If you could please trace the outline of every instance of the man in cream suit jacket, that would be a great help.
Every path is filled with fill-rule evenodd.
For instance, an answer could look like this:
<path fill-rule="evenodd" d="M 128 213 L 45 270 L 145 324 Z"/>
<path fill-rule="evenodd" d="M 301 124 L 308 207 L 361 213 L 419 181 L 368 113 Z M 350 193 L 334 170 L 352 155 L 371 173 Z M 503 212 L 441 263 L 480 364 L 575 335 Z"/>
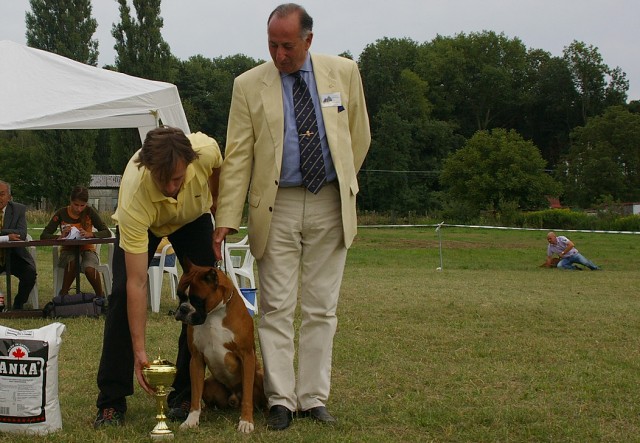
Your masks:
<path fill-rule="evenodd" d="M 357 229 L 356 211 L 357 175 L 370 146 L 370 130 L 360 75 L 356 63 L 345 58 L 308 53 L 312 38 L 313 20 L 300 5 L 286 4 L 277 7 L 268 18 L 268 43 L 272 60 L 241 75 L 235 80 L 229 119 L 225 160 L 222 167 L 214 243 L 216 255 L 220 259 L 222 242 L 227 234 L 237 232 L 248 192 L 249 214 L 248 227 L 251 251 L 257 260 L 260 285 L 260 308 L 259 335 L 265 370 L 265 390 L 269 403 L 268 428 L 279 430 L 288 428 L 295 412 L 324 423 L 336 422 L 326 409 L 330 388 L 332 345 L 337 324 L 336 311 L 347 250 L 352 243 Z M 296 126 L 292 92 L 294 77 L 298 72 L 308 85 L 313 101 L 326 171 L 326 183 L 316 194 L 303 187 L 300 169 L 299 133 Z M 299 279 L 302 320 L 299 333 L 297 384 L 294 366 L 294 313 L 297 301 Z"/>

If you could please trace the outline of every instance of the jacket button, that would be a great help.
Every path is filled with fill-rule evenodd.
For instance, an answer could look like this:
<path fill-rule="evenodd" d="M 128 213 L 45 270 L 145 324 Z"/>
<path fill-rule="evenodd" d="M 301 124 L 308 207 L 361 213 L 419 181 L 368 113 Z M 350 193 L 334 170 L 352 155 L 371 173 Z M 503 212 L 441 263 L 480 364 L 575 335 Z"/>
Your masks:
<path fill-rule="evenodd" d="M 272 212 L 273 212 L 273 208 L 271 207 L 269 207 L 269 211 Z"/>

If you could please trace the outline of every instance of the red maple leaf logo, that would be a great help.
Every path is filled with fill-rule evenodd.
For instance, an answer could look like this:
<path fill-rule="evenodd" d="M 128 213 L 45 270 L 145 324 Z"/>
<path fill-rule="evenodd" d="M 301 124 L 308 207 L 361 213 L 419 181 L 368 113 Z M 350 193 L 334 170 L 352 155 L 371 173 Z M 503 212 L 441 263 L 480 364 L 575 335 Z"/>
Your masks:
<path fill-rule="evenodd" d="M 25 356 L 26 355 L 21 348 L 17 348 L 16 350 L 12 352 L 12 354 L 15 358 L 19 359 Z"/>

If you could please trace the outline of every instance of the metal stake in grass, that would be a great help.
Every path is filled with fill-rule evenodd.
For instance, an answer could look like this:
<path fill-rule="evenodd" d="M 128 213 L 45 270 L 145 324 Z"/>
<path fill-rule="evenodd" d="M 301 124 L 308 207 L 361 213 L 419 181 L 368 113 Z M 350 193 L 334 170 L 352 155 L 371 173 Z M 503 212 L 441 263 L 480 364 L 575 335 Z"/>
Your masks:
<path fill-rule="evenodd" d="M 439 243 L 439 250 L 440 266 L 435 270 L 439 271 L 442 271 L 443 267 L 442 247 L 442 243 L 441 228 L 443 225 L 444 221 L 443 221 L 439 224 L 438 224 L 435 231 L 438 233 Z"/>

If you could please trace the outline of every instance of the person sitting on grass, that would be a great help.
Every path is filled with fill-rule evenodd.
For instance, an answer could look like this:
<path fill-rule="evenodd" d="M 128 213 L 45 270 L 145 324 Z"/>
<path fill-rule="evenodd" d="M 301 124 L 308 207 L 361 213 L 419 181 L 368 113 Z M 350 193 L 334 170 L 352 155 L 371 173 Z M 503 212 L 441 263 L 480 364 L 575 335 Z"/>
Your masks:
<path fill-rule="evenodd" d="M 557 267 L 561 269 L 574 270 L 582 270 L 574 263 L 578 263 L 587 267 L 592 270 L 600 270 L 599 267 L 579 253 L 575 247 L 573 242 L 564 236 L 558 236 L 553 232 L 549 232 L 547 235 L 547 239 L 548 243 L 546 264 L 549 268 L 555 254 L 561 260 L 557 263 Z"/>
<path fill-rule="evenodd" d="M 96 210 L 87 205 L 88 201 L 88 189 L 77 185 L 71 192 L 69 205 L 56 211 L 40 236 L 41 239 L 60 239 L 68 237 L 73 228 L 77 229 L 79 238 L 107 238 L 112 236 L 111 232 L 107 226 L 100 217 Z M 81 246 L 80 257 L 80 265 L 97 296 L 104 296 L 100 275 L 97 270 L 100 261 L 96 251 L 95 243 Z M 58 267 L 65 269 L 60 294 L 68 294 L 72 284 L 77 274 L 76 267 L 74 246 L 62 246 L 58 262 Z M 56 234 L 59 228 L 60 233 Z"/>

